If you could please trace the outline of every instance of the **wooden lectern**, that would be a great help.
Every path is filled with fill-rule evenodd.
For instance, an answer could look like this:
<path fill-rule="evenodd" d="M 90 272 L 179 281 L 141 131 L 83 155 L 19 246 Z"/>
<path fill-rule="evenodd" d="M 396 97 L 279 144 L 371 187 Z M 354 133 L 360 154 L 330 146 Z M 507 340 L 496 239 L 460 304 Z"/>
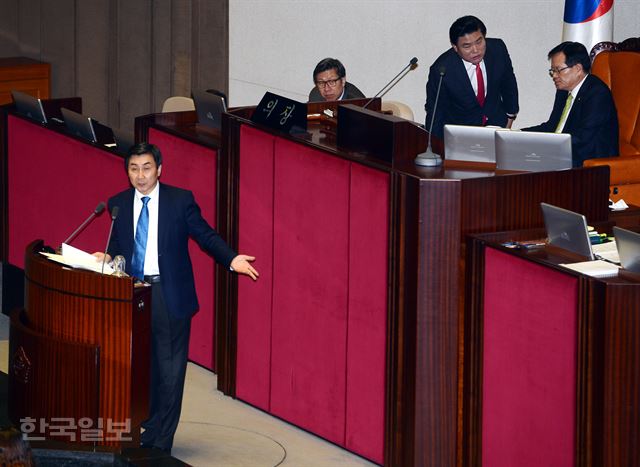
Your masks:
<path fill-rule="evenodd" d="M 25 310 L 14 310 L 11 317 L 9 369 L 9 416 L 30 440 L 52 439 L 69 442 L 88 443 L 119 448 L 138 446 L 141 422 L 147 417 L 150 367 L 150 325 L 151 299 L 150 286 L 135 287 L 132 278 L 122 278 L 66 268 L 39 254 L 43 246 L 43 241 L 34 241 L 27 247 L 25 257 Z"/>

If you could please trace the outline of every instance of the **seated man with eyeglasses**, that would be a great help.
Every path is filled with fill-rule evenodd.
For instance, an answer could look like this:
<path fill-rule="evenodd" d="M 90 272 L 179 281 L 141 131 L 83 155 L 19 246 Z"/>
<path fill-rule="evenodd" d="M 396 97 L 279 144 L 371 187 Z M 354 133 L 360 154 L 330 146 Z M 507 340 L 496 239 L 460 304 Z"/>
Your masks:
<path fill-rule="evenodd" d="M 339 60 L 332 58 L 325 58 L 318 63 L 314 70 L 313 75 L 315 86 L 309 93 L 309 102 L 329 101 L 333 101 L 349 99 L 365 98 L 365 95 L 354 85 L 346 81 L 346 73 L 345 68 Z"/>
<path fill-rule="evenodd" d="M 576 42 L 563 42 L 551 50 L 548 55 L 551 65 L 548 71 L 557 90 L 552 112 L 548 121 L 539 125 L 522 129 L 526 131 L 565 133 L 571 134 L 573 166 L 580 167 L 586 159 L 617 156 L 619 152 L 618 143 L 618 123 L 617 114 L 611 91 L 605 83 L 590 73 L 591 63 L 587 50 L 583 44 Z"/>

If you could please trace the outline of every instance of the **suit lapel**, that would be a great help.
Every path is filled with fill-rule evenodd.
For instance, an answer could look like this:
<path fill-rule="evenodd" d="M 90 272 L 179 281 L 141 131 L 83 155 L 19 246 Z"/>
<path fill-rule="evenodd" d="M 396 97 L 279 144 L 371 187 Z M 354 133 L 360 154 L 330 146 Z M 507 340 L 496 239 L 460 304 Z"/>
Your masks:
<path fill-rule="evenodd" d="M 580 109 L 582 104 L 582 99 L 589 90 L 591 85 L 591 75 L 588 75 L 586 79 L 580 88 L 579 92 L 575 98 L 568 116 L 563 129 L 563 132 L 567 132 L 574 128 L 574 122 L 577 117 L 580 113 Z"/>
<path fill-rule="evenodd" d="M 167 191 L 161 182 L 159 187 L 158 212 L 158 252 L 163 251 L 162 246 L 164 245 L 165 237 L 165 232 L 167 231 L 165 223 L 167 222 L 167 211 L 169 208 L 169 204 L 168 195 Z"/>
<path fill-rule="evenodd" d="M 474 91 L 467 73 L 465 65 L 462 59 L 452 50 L 454 57 L 454 67 L 453 71 L 454 77 L 453 81 L 459 84 L 462 88 L 461 91 L 468 94 L 467 99 L 472 99 L 477 102 L 476 95 Z"/>
<path fill-rule="evenodd" d="M 131 251 L 133 251 L 134 236 L 133 223 L 133 206 L 134 202 L 135 190 L 132 188 L 127 192 L 123 206 L 119 206 L 120 212 L 119 216 L 122 216 L 123 221 L 122 225 L 123 233 L 123 239 L 130 239 L 131 243 Z"/>

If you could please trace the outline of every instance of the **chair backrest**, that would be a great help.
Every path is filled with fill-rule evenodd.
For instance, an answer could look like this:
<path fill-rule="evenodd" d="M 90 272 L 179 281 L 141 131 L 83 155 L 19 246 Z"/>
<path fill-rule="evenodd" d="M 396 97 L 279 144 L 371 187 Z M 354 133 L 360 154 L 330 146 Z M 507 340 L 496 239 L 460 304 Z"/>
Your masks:
<path fill-rule="evenodd" d="M 391 111 L 394 116 L 400 117 L 409 120 L 414 120 L 414 115 L 411 109 L 408 105 L 398 101 L 388 100 L 390 101 L 383 101 L 381 105 L 381 111 Z"/>
<path fill-rule="evenodd" d="M 171 112 L 186 111 L 190 111 L 195 110 L 194 100 L 188 97 L 178 96 L 173 96 L 166 99 L 163 104 L 162 109 L 162 113 Z"/>
<path fill-rule="evenodd" d="M 640 154 L 640 86 L 638 79 L 640 75 L 640 51 L 621 51 L 605 50 L 596 55 L 592 65 L 592 73 L 604 81 L 611 89 L 618 115 L 619 125 L 619 136 L 620 156 Z"/>

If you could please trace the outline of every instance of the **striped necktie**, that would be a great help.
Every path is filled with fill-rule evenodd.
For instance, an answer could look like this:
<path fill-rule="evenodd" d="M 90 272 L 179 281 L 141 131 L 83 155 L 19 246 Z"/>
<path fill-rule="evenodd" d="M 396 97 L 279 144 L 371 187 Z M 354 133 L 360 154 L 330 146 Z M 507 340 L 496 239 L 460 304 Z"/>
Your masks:
<path fill-rule="evenodd" d="M 571 93 L 569 93 L 567 97 L 566 102 L 559 121 L 555 130 L 555 133 L 561 133 L 563 129 L 568 115 L 570 110 L 573 97 Z"/>
<path fill-rule="evenodd" d="M 144 280 L 144 266 L 148 233 L 149 221 L 149 212 L 147 206 L 150 198 L 147 196 L 141 198 L 143 205 L 138 220 L 136 230 L 134 247 L 134 251 L 132 259 L 132 275 L 140 280 Z"/>

